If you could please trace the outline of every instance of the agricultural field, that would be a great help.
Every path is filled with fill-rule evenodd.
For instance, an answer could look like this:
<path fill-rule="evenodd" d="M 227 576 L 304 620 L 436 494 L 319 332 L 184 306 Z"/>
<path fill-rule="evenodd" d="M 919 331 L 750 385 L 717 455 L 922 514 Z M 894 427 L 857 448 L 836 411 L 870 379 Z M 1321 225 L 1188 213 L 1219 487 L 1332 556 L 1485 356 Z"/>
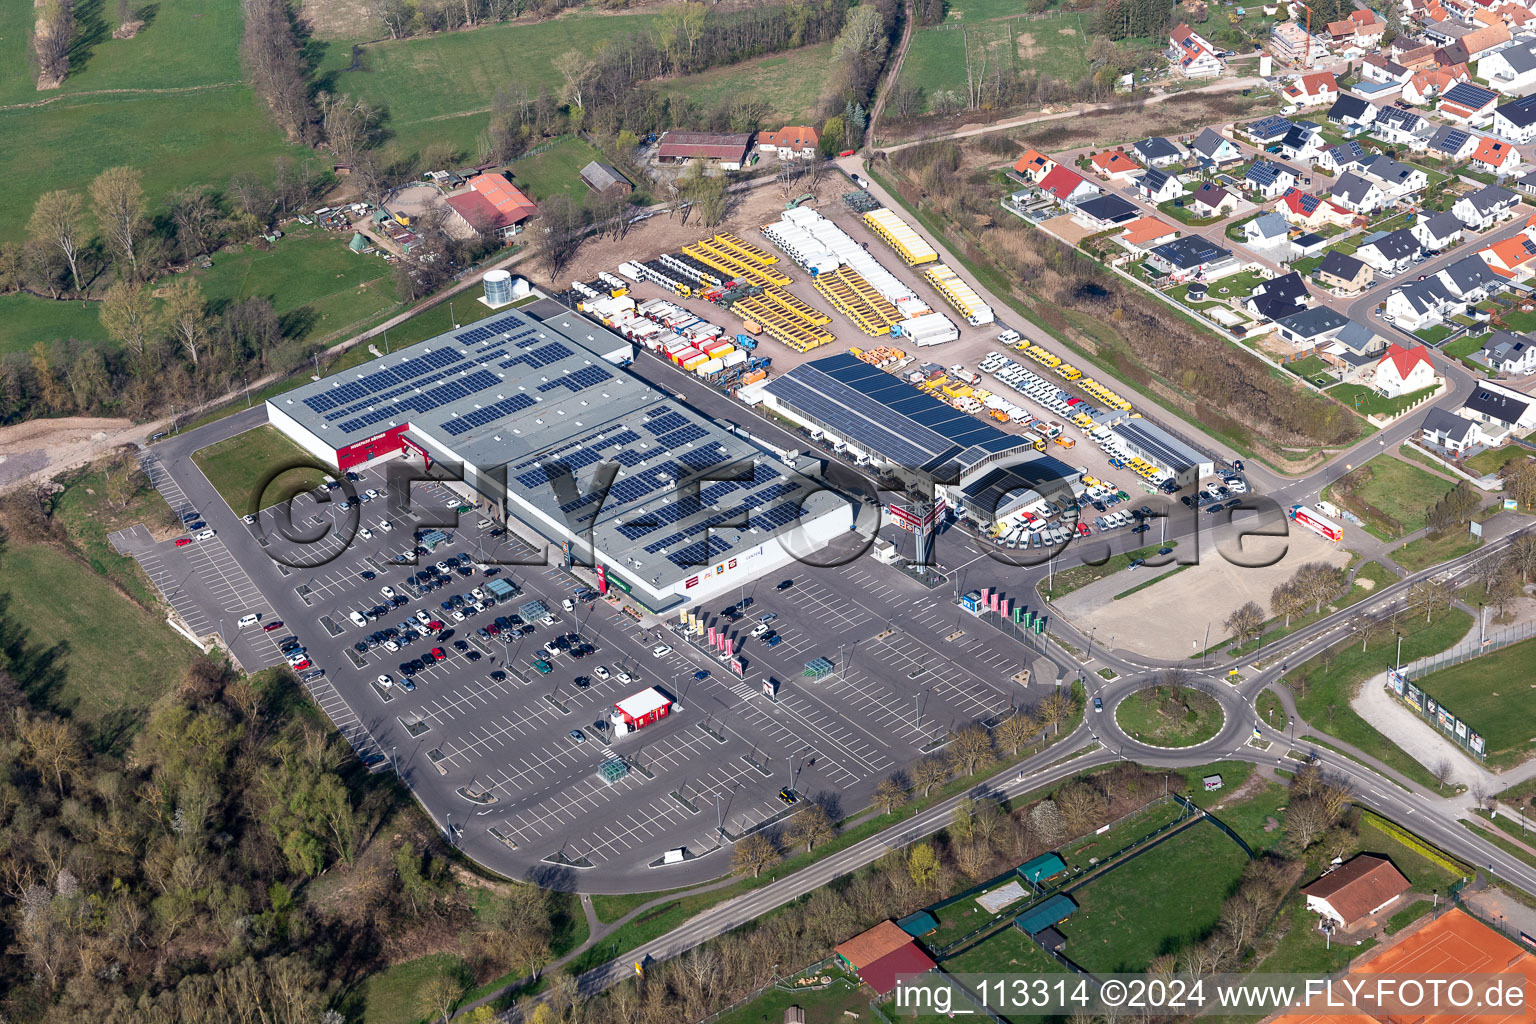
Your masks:
<path fill-rule="evenodd" d="M 556 194 L 564 193 L 580 206 L 590 192 L 579 176 L 580 169 L 591 161 L 604 159 L 601 153 L 585 140 L 578 137 L 569 137 L 556 143 L 549 149 L 534 156 L 521 158 L 510 165 L 512 181 L 539 203 Z"/>
<path fill-rule="evenodd" d="M 171 190 L 196 183 L 221 182 L 240 169 L 266 174 L 279 154 L 303 158 L 306 152 L 286 143 L 250 90 L 242 85 L 237 52 L 241 25 L 238 4 L 207 4 L 186 0 L 168 0 L 140 8 L 149 14 L 147 25 L 131 40 L 112 40 L 107 4 L 80 4 L 75 8 L 83 39 L 72 57 L 72 72 L 60 90 L 43 96 L 36 92 L 25 52 L 31 29 L 31 4 L 9 4 L 0 15 L 0 138 L 26 140 L 27 144 L 0 147 L 0 172 L 14 185 L 0 197 L 0 242 L 21 239 L 35 199 L 44 191 L 60 188 L 83 189 L 103 168 L 129 163 L 145 171 L 144 188 L 154 206 Z"/>
<path fill-rule="evenodd" d="M 957 18 L 953 12 L 947 24 L 915 31 L 902 70 L 903 83 L 922 89 L 928 106 L 932 108 L 933 94 L 940 90 L 953 90 L 963 101 L 966 92 L 965 47 L 985 46 L 991 60 L 1005 61 L 1059 80 L 1074 81 L 1090 72 L 1085 52 L 1092 22 L 1076 12 L 1060 12 L 1040 19 L 991 21 L 976 25 L 976 19 Z M 962 33 L 960 20 L 971 21 Z"/>
<path fill-rule="evenodd" d="M 1502 765 L 1518 761 L 1531 750 L 1536 731 L 1536 701 L 1530 700 L 1532 659 L 1536 656 L 1536 641 L 1526 641 L 1502 649 L 1469 662 L 1433 673 L 1414 682 L 1485 737 L 1489 763 Z"/>
<path fill-rule="evenodd" d="M 1068 937 L 1067 955 L 1091 972 L 1139 972 L 1157 955 L 1177 951 L 1204 938 L 1216 924 L 1220 908 L 1247 863 L 1247 855 L 1223 832 L 1203 820 L 1117 867 L 1072 894 L 1081 908 L 1057 927 Z"/>
<path fill-rule="evenodd" d="M 363 40 L 328 41 L 315 76 L 320 87 L 353 96 L 388 112 L 385 126 L 402 152 L 414 152 L 433 142 L 450 142 L 466 153 L 474 152 L 476 135 L 486 126 L 492 99 L 499 88 L 524 85 L 533 96 L 545 85 L 558 94 L 564 80 L 555 62 L 572 48 L 590 54 L 617 37 L 646 32 L 653 15 L 609 15 L 576 11 L 556 19 L 529 24 L 499 24 L 468 31 L 405 40 L 370 42 L 363 48 L 360 69 L 351 71 L 352 45 Z"/>
<path fill-rule="evenodd" d="M 789 52 L 761 57 L 730 66 L 657 82 L 660 91 L 677 101 L 688 100 L 707 112 L 738 95 L 747 95 L 767 105 L 765 128 L 776 129 L 786 124 L 816 124 L 820 99 L 833 68 L 831 42 Z"/>

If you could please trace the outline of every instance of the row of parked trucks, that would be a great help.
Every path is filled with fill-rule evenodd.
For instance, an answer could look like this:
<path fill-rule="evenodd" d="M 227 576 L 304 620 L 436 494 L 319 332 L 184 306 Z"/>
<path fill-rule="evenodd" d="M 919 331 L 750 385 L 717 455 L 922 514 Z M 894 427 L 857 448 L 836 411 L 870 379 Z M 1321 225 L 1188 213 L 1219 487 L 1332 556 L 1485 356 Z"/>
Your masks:
<path fill-rule="evenodd" d="M 713 381 L 728 377 L 735 384 L 747 384 L 764 378 L 772 360 L 754 355 L 758 342 L 745 334 L 728 335 L 724 329 L 665 299 L 655 299 L 637 303 L 631 296 L 602 296 L 582 304 L 583 311 L 627 339 L 663 356 L 685 371 Z"/>

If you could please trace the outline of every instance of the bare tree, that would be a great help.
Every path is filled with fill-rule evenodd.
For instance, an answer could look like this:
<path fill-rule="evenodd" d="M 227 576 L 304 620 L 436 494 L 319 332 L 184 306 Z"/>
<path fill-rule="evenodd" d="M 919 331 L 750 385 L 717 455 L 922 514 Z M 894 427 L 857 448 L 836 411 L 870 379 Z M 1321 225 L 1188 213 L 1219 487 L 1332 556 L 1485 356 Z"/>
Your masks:
<path fill-rule="evenodd" d="M 87 242 L 83 200 L 78 193 L 65 190 L 56 190 L 45 193 L 37 200 L 28 227 L 29 235 L 39 243 L 52 247 L 67 263 L 77 295 L 83 293 L 78 265 Z"/>
<path fill-rule="evenodd" d="M 32 41 L 32 50 L 38 65 L 38 88 L 53 88 L 62 83 L 69 71 L 69 58 L 75 30 L 72 0 L 43 0 L 35 5 L 35 25 Z"/>
<path fill-rule="evenodd" d="M 1231 613 L 1224 622 L 1224 626 L 1232 636 L 1244 642 L 1256 636 L 1262 628 L 1265 620 L 1263 611 L 1256 602 L 1249 601 Z"/>
<path fill-rule="evenodd" d="M 128 267 L 129 275 L 136 280 L 139 276 L 137 247 L 144 230 L 145 199 L 142 186 L 142 172 L 128 165 L 105 169 L 94 179 L 90 187 L 93 209 L 102 232 L 112 253 Z"/>
<path fill-rule="evenodd" d="M 948 781 L 952 771 L 949 759 L 941 755 L 931 755 L 918 761 L 912 768 L 912 776 L 914 785 L 921 788 L 923 796 L 927 797 L 934 786 L 941 785 Z"/>
<path fill-rule="evenodd" d="M 166 301 L 166 315 L 170 326 L 194 367 L 198 366 L 202 349 L 208 337 L 209 323 L 205 302 L 201 289 L 196 280 L 189 276 L 182 276 L 168 290 Z"/>
<path fill-rule="evenodd" d="M 737 873 L 751 873 L 754 878 L 759 877 L 762 870 L 771 866 L 779 860 L 779 854 L 773 842 L 761 833 L 754 833 L 739 840 L 733 848 L 732 860 L 733 868 Z"/>

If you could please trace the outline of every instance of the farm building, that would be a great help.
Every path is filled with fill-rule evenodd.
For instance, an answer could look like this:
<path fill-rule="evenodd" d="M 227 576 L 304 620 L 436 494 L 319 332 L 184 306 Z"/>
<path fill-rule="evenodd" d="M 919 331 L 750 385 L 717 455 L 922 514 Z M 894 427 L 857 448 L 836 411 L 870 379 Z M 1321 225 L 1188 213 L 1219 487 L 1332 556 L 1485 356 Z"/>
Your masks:
<path fill-rule="evenodd" d="M 600 161 L 592 161 L 583 167 L 579 173 L 582 181 L 591 190 L 599 194 L 614 190 L 622 194 L 630 194 L 633 190 L 633 185 L 628 178 L 611 165 Z"/>
<path fill-rule="evenodd" d="M 456 216 L 473 231 L 506 239 L 522 230 L 522 224 L 538 213 L 537 205 L 502 174 L 482 174 L 470 180 L 468 189 L 446 196 L 444 200 Z"/>
<path fill-rule="evenodd" d="M 718 164 L 724 170 L 738 170 L 747 163 L 753 148 L 754 133 L 732 134 L 673 130 L 662 134 L 655 159 L 662 164 L 685 163 L 692 160 L 702 160 Z"/>
<path fill-rule="evenodd" d="M 1013 922 L 1015 927 L 1029 935 L 1035 935 L 1050 927 L 1057 925 L 1071 915 L 1078 907 L 1075 901 L 1067 894 L 1058 894 L 1023 912 Z"/>
<path fill-rule="evenodd" d="M 757 138 L 757 147 L 760 152 L 773 152 L 781 159 L 815 159 L 820 142 L 819 132 L 813 127 L 805 126 L 788 126 L 778 131 L 760 132 Z"/>

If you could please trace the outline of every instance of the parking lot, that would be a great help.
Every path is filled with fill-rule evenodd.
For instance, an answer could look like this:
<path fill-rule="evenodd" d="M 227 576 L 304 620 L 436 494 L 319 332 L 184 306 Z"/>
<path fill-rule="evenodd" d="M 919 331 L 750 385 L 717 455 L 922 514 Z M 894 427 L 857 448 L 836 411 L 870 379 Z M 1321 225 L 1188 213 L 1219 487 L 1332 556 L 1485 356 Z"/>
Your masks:
<path fill-rule="evenodd" d="M 173 478 L 155 463 L 154 480 L 178 511 L 196 512 L 216 536 L 181 546 L 124 541 L 196 632 L 222 633 L 247 668 L 284 663 L 286 641 L 314 699 L 377 771 L 397 767 L 438 821 L 474 856 L 511 875 L 545 864 L 584 873 L 575 884 L 614 891 L 671 884 L 658 862 L 666 851 L 686 847 L 690 859 L 711 853 L 747 831 L 788 812 L 781 789 L 851 812 L 867 804 L 878 781 L 942 745 L 951 729 L 1037 699 L 1009 681 L 1032 653 L 994 632 L 955 628 L 962 614 L 948 600 L 893 569 L 865 560 L 837 569 L 794 568 L 692 608 L 731 633 L 746 667 L 740 678 L 676 622 L 639 621 L 594 594 L 559 565 L 493 565 L 537 559 L 535 546 L 504 533 L 476 512 L 453 513 L 462 496 L 443 480 L 413 486 L 408 509 L 385 498 L 385 463 L 351 481 L 360 503 L 344 510 L 342 490 L 300 497 L 291 504 L 291 527 L 270 508 L 254 523 L 243 522 L 219 500 L 188 458 Z M 656 685 L 676 702 L 670 716 L 617 739 L 608 721 L 616 701 Z M 455 622 L 442 603 L 497 579 L 518 592 Z M 416 537 L 453 518 L 458 523 L 425 555 L 415 552 Z M 545 645 L 570 634 L 591 651 L 547 650 Z M 834 666 L 818 679 L 804 673 L 816 657 Z M 518 614 L 531 601 L 541 601 L 551 617 Z M 435 587 L 414 577 L 441 562 Z M 748 604 L 734 623 L 722 613 L 743 600 Z M 496 618 L 518 625 L 487 636 Z M 261 616 L 255 625 L 235 627 L 244 615 Z M 769 680 L 777 684 L 776 701 L 762 693 Z M 418 610 L 440 629 L 421 626 Z"/>

